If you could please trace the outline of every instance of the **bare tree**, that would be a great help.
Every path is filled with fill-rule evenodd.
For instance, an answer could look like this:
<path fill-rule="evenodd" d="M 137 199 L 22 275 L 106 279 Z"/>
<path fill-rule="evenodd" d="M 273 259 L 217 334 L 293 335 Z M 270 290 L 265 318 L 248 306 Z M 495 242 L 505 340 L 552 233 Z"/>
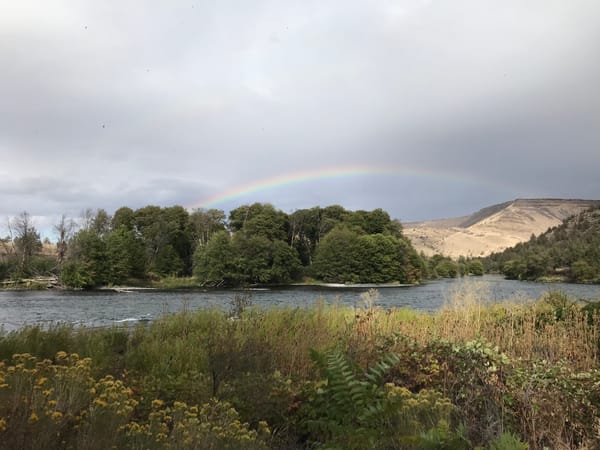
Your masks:
<path fill-rule="evenodd" d="M 30 215 L 25 211 L 18 216 L 9 221 L 9 231 L 11 235 L 15 252 L 19 261 L 19 269 L 22 275 L 28 275 L 30 271 L 30 265 L 32 256 L 37 252 L 41 250 L 42 246 L 39 234 L 33 225 Z"/>
<path fill-rule="evenodd" d="M 76 228 L 76 225 L 73 219 L 69 219 L 63 214 L 60 219 L 58 223 L 54 225 L 54 231 L 57 236 L 57 264 L 60 271 L 64 263 L 66 256 L 68 248 L 68 244 L 73 235 Z"/>

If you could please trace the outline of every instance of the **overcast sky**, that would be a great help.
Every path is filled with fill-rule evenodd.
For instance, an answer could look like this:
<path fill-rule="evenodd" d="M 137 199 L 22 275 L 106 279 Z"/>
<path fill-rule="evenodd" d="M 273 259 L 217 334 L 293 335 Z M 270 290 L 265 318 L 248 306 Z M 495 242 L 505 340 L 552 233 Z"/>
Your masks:
<path fill-rule="evenodd" d="M 208 205 L 226 210 L 254 201 L 270 202 L 284 211 L 319 205 L 340 204 L 350 209 L 384 208 L 400 220 L 418 220 L 463 215 L 489 205 L 521 197 L 600 198 L 600 2 L 596 0 L 311 1 L 174 1 L 0 0 L 0 216 L 8 217 L 26 209 L 42 225 L 61 213 L 74 216 L 87 208 L 104 208 L 110 212 L 121 206 L 169 205 L 200 206 L 210 199 L 262 183 L 263 189 Z M 349 167 L 362 167 L 367 173 L 333 177 L 305 177 L 294 183 L 270 185 L 270 179 L 293 179 L 298 173 L 332 174 Z"/>

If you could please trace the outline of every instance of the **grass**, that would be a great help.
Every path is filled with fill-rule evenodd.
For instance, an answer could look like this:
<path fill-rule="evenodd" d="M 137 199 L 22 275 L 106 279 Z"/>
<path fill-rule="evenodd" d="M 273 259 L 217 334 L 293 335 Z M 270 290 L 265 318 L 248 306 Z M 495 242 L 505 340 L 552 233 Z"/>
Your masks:
<path fill-rule="evenodd" d="M 213 448 L 248 448 L 311 448 L 315 445 L 335 445 L 335 438 L 362 430 L 360 437 L 373 448 L 387 448 L 377 436 L 390 433 L 394 422 L 412 402 L 439 418 L 436 405 L 451 405 L 451 415 L 426 429 L 427 419 L 420 415 L 420 426 L 402 428 L 420 430 L 419 435 L 393 437 L 394 448 L 425 448 L 425 440 L 437 439 L 439 449 L 451 442 L 468 442 L 467 447 L 497 448 L 504 441 L 528 443 L 530 449 L 557 448 L 596 449 L 600 421 L 599 320 L 596 312 L 555 291 L 536 301 L 513 303 L 490 303 L 486 286 L 473 282 L 453 293 L 441 310 L 430 314 L 407 309 L 384 310 L 376 307 L 377 293 L 367 292 L 359 309 L 320 301 L 308 308 L 258 308 L 237 301 L 234 314 L 220 309 L 184 311 L 134 329 L 115 328 L 93 329 L 56 326 L 46 330 L 29 327 L 0 336 L 0 398 L 0 441 L 26 448 L 77 448 L 85 438 L 122 448 L 191 448 L 199 442 L 213 442 Z M 364 431 L 348 412 L 342 424 L 326 419 L 332 435 L 305 426 L 328 412 L 318 405 L 325 381 L 310 355 L 340 352 L 354 372 L 352 386 L 367 386 L 361 376 L 390 355 L 396 355 L 383 381 L 389 387 L 373 386 L 373 405 L 388 405 L 378 421 L 372 422 Z M 87 373 L 75 383 L 95 392 L 70 406 L 49 409 L 56 392 L 40 397 L 32 387 L 44 377 L 56 386 L 62 370 L 72 375 Z M 99 414 L 98 403 L 107 405 L 104 418 L 91 420 L 89 414 Z M 46 419 L 32 422 L 26 418 L 44 412 Z M 50 432 L 62 441 L 41 439 Z M 106 429 L 118 430 L 106 441 Z M 66 364 L 63 355 L 78 354 Z M 387 394 L 396 400 L 387 402 L 382 400 Z"/>

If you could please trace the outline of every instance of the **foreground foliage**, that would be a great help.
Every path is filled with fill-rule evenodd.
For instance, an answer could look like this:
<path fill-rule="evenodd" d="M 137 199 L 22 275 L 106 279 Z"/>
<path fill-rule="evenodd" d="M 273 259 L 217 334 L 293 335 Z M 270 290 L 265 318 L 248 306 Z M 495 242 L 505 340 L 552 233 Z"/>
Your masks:
<path fill-rule="evenodd" d="M 365 449 L 488 449 L 599 448 L 600 412 L 599 330 L 597 308 L 581 305 L 559 293 L 552 293 L 533 303 L 484 305 L 478 287 L 467 286 L 442 310 L 432 315 L 403 309 L 387 311 L 368 305 L 359 309 L 319 303 L 307 309 L 257 309 L 244 302 L 235 302 L 231 311 L 207 310 L 180 313 L 134 329 L 92 329 L 58 326 L 45 331 L 34 327 L 2 335 L 0 348 L 0 448 L 115 448 L 302 449 L 314 448 Z"/>

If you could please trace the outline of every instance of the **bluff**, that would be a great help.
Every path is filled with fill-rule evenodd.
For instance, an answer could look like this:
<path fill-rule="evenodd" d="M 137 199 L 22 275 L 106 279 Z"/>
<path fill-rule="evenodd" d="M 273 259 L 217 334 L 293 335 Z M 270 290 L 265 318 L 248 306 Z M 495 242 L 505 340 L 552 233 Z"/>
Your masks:
<path fill-rule="evenodd" d="M 511 201 L 486 207 L 470 215 L 459 217 L 432 220 L 428 221 L 403 223 L 403 234 L 410 239 L 415 249 L 429 256 L 437 253 L 456 258 L 460 256 L 474 257 L 487 256 L 528 240 L 532 234 L 539 235 L 549 228 L 559 225 L 567 218 L 594 206 L 600 206 L 600 200 L 562 199 L 518 199 Z"/>

